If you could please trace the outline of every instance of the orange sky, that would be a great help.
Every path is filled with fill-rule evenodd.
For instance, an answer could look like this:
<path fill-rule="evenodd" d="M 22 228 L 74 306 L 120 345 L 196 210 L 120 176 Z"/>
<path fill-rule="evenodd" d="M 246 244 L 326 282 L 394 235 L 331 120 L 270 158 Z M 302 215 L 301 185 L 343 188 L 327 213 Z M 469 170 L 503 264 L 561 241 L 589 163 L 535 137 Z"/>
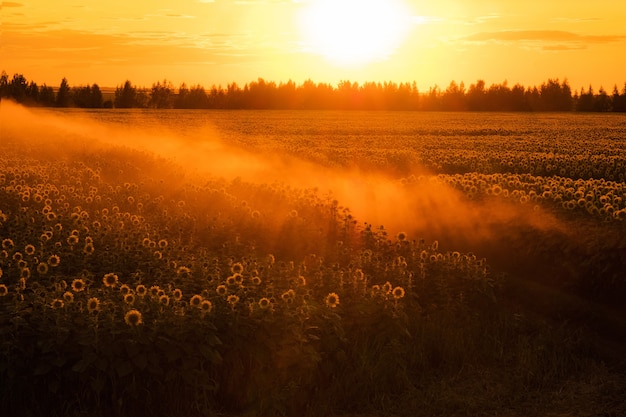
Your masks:
<path fill-rule="evenodd" d="M 596 90 L 601 86 L 610 91 L 615 83 L 621 88 L 626 80 L 626 2 L 615 0 L 436 0 L 177 0 L 173 1 L 145 0 L 20 0 L 3 2 L 0 69 L 11 75 L 18 72 L 39 83 L 56 86 L 64 76 L 73 85 L 97 83 L 103 87 L 120 85 L 127 79 L 142 87 L 166 78 L 177 86 L 182 82 L 209 86 L 236 82 L 241 85 L 259 78 L 277 82 L 291 80 L 300 83 L 306 79 L 335 85 L 340 81 L 415 81 L 422 91 L 435 84 L 445 88 L 453 79 L 468 85 L 481 78 L 489 84 L 508 80 L 509 84 L 538 85 L 549 78 L 568 79 L 573 89 L 592 84 Z M 360 51 L 355 58 L 349 51 Z"/>

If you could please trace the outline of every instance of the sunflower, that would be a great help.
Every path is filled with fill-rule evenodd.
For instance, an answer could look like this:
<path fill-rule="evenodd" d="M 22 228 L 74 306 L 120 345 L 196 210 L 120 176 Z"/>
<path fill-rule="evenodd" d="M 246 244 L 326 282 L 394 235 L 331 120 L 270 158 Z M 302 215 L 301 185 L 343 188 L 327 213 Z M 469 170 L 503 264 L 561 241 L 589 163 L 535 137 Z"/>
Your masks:
<path fill-rule="evenodd" d="M 63 294 L 63 298 L 66 302 L 70 303 L 74 301 L 74 295 L 71 291 L 67 291 Z"/>
<path fill-rule="evenodd" d="M 405 295 L 405 291 L 403 287 L 397 286 L 392 291 L 392 295 L 395 299 L 399 299 L 404 297 Z"/>
<path fill-rule="evenodd" d="M 173 293 L 172 294 L 173 298 L 177 301 L 180 301 L 182 298 L 183 297 L 182 290 L 178 289 L 174 289 Z"/>
<path fill-rule="evenodd" d="M 48 271 L 49 268 L 47 263 L 42 262 L 38 264 L 37 268 L 37 272 L 41 275 L 45 275 Z"/>
<path fill-rule="evenodd" d="M 155 285 L 154 285 L 150 287 L 150 295 L 153 297 L 158 297 L 161 290 L 159 286 Z"/>
<path fill-rule="evenodd" d="M 106 287 L 115 287 L 118 282 L 118 277 L 116 274 L 112 273 L 106 273 L 103 278 L 103 282 Z"/>
<path fill-rule="evenodd" d="M 213 307 L 212 303 L 208 300 L 203 300 L 200 304 L 200 308 L 202 312 L 206 314 L 207 313 L 211 312 Z"/>
<path fill-rule="evenodd" d="M 258 301 L 258 303 L 259 307 L 264 310 L 269 308 L 271 306 L 271 302 L 268 298 L 264 297 Z"/>
<path fill-rule="evenodd" d="M 54 299 L 50 304 L 53 309 L 59 309 L 64 307 L 64 301 L 61 299 Z"/>
<path fill-rule="evenodd" d="M 139 284 L 138 286 L 137 284 L 135 291 L 138 297 L 144 297 L 147 293 L 147 289 L 145 285 L 141 284 Z"/>
<path fill-rule="evenodd" d="M 236 295 L 229 295 L 227 298 L 227 302 L 232 305 L 234 306 L 235 304 L 239 302 L 239 297 Z"/>
<path fill-rule="evenodd" d="M 244 268 L 242 264 L 243 263 L 237 262 L 232 265 L 230 269 L 233 274 L 239 274 L 243 273 Z"/>
<path fill-rule="evenodd" d="M 191 270 L 187 267 L 183 266 L 181 266 L 177 268 L 177 274 L 180 278 L 185 279 L 186 279 L 190 278 L 191 274 Z"/>
<path fill-rule="evenodd" d="M 189 303 L 193 307 L 200 307 L 200 306 L 203 301 L 203 300 L 202 296 L 195 294 L 197 295 L 192 296 Z"/>
<path fill-rule="evenodd" d="M 95 249 L 92 243 L 86 243 L 83 249 L 83 253 L 87 255 L 93 254 L 95 250 Z"/>
<path fill-rule="evenodd" d="M 29 244 L 25 246 L 24 251 L 27 254 L 25 255 L 33 256 L 36 250 L 34 246 L 35 245 Z"/>
<path fill-rule="evenodd" d="M 30 269 L 27 267 L 23 267 L 20 272 L 20 277 L 26 279 L 30 278 L 31 272 L 30 274 Z"/>
<path fill-rule="evenodd" d="M 124 317 L 124 320 L 127 325 L 135 327 L 143 323 L 142 319 L 142 315 L 138 310 L 134 309 L 132 309 L 127 312 Z"/>
<path fill-rule="evenodd" d="M 337 307 L 339 303 L 339 296 L 335 293 L 334 292 L 328 294 L 325 299 L 325 303 L 328 307 L 333 308 Z"/>
<path fill-rule="evenodd" d="M 135 301 L 135 295 L 129 292 L 124 295 L 124 302 L 129 305 L 133 305 Z"/>
<path fill-rule="evenodd" d="M 284 292 L 281 296 L 282 300 L 288 303 L 293 302 L 293 300 L 295 297 L 295 291 L 292 289 L 287 290 L 289 291 Z"/>
<path fill-rule="evenodd" d="M 48 259 L 48 265 L 52 267 L 57 267 L 60 263 L 60 257 L 56 255 L 51 255 Z"/>
<path fill-rule="evenodd" d="M 4 284 L 0 284 L 0 297 L 2 297 L 8 295 L 8 287 Z"/>
<path fill-rule="evenodd" d="M 362 281 L 364 278 L 364 274 L 362 270 L 360 269 L 356 269 L 354 273 L 354 275 L 357 281 Z"/>
<path fill-rule="evenodd" d="M 227 293 L 227 287 L 224 285 L 219 285 L 216 289 L 216 293 L 221 296 L 225 296 Z"/>

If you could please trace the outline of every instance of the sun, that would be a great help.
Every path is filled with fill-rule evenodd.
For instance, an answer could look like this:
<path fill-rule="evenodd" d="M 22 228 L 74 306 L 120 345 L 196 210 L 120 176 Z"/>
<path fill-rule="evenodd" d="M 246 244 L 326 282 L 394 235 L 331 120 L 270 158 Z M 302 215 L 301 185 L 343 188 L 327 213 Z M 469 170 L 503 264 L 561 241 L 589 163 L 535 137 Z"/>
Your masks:
<path fill-rule="evenodd" d="M 400 0 L 309 0 L 300 12 L 298 24 L 300 28 L 305 48 L 309 51 L 322 56 L 335 63 L 344 66 L 362 65 L 373 61 L 384 60 L 391 55 L 404 39 L 409 28 L 411 19 L 409 11 L 405 4 Z"/>

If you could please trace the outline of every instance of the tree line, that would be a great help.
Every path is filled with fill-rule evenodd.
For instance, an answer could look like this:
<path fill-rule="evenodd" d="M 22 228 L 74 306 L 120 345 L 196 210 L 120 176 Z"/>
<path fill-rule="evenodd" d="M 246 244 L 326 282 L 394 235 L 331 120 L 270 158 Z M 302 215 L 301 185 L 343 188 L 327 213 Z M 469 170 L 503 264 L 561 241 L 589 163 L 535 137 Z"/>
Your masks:
<path fill-rule="evenodd" d="M 102 108 L 253 109 L 330 109 L 353 110 L 411 110 L 434 111 L 572 111 L 595 112 L 626 112 L 626 82 L 620 92 L 616 84 L 610 94 L 601 86 L 597 92 L 591 86 L 573 92 L 567 80 L 549 79 L 539 86 L 525 87 L 519 84 L 509 87 L 507 82 L 487 86 L 481 79 L 466 88 L 463 82 L 457 84 L 454 80 L 444 89 L 434 86 L 423 92 L 417 88 L 416 83 L 368 82 L 361 84 L 344 80 L 335 87 L 327 83 L 318 83 L 308 80 L 299 85 L 291 81 L 278 83 L 266 81 L 260 78 L 241 87 L 233 82 L 224 87 L 214 85 L 208 90 L 200 85 L 187 86 L 184 82 L 176 89 L 169 80 L 158 81 L 149 88 L 139 87 L 127 80 L 106 97 L 98 85 L 70 86 L 66 78 L 55 88 L 29 81 L 21 74 L 14 74 L 11 80 L 4 70 L 0 76 L 0 98 L 9 98 L 26 105 L 60 107 Z"/>

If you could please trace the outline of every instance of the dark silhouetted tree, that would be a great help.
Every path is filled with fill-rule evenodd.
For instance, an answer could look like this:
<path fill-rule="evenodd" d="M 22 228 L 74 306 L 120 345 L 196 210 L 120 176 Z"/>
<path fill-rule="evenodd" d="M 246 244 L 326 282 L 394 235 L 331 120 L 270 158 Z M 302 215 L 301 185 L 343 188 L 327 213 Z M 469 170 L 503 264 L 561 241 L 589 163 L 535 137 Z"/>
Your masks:
<path fill-rule="evenodd" d="M 593 99 L 593 111 L 600 112 L 604 112 L 611 111 L 611 99 L 606 92 L 602 86 L 601 86 L 599 90 L 597 95 Z"/>
<path fill-rule="evenodd" d="M 471 84 L 468 90 L 467 95 L 466 101 L 467 101 L 468 110 L 476 111 L 480 111 L 487 110 L 485 83 L 483 80 L 477 80 L 476 84 Z"/>
<path fill-rule="evenodd" d="M 92 86 L 81 86 L 72 88 L 72 98 L 75 106 L 83 108 L 98 108 L 102 107 L 103 103 L 103 99 L 102 94 L 97 84 L 93 84 Z"/>
<path fill-rule="evenodd" d="M 188 94 L 188 108 L 195 109 L 204 109 L 209 108 L 209 99 L 205 90 L 201 85 L 197 84 L 197 85 L 191 87 Z"/>
<path fill-rule="evenodd" d="M 508 82 L 506 80 L 501 84 L 492 84 L 487 91 L 486 94 L 487 109 L 493 111 L 506 111 L 511 110 L 511 91 L 508 86 Z"/>
<path fill-rule="evenodd" d="M 72 99 L 71 95 L 71 91 L 70 87 L 66 78 L 63 78 L 60 85 L 56 95 L 56 107 L 69 107 Z"/>
<path fill-rule="evenodd" d="M 547 82 L 542 84 L 540 89 L 541 103 L 541 110 L 554 111 L 572 111 L 572 100 L 571 89 L 566 79 L 561 85 L 558 79 L 549 79 Z"/>
<path fill-rule="evenodd" d="M 117 108 L 129 108 L 137 106 L 137 88 L 131 84 L 130 80 L 126 80 L 122 87 L 116 87 L 114 102 L 114 106 Z"/>
<path fill-rule="evenodd" d="M 99 108 L 103 107 L 103 95 L 98 85 L 99 84 L 94 83 L 91 87 L 91 94 L 89 106 L 91 108 Z"/>
<path fill-rule="evenodd" d="M 3 98 L 7 98 L 10 96 L 9 91 L 9 84 L 8 75 L 5 70 L 0 75 L 0 100 Z"/>
<path fill-rule="evenodd" d="M 173 99 L 173 88 L 172 83 L 166 80 L 163 80 L 163 83 L 159 82 L 153 84 L 150 92 L 150 96 L 148 105 L 153 108 L 164 109 L 171 108 L 174 106 Z"/>
<path fill-rule="evenodd" d="M 518 83 L 510 90 L 510 108 L 507 110 L 518 111 L 530 111 L 530 106 L 528 102 L 525 89 L 522 85 Z"/>
<path fill-rule="evenodd" d="M 33 81 L 31 81 L 26 88 L 26 94 L 25 103 L 30 104 L 38 104 L 39 102 L 39 95 L 40 91 L 38 85 Z"/>
<path fill-rule="evenodd" d="M 616 84 L 614 87 L 612 98 L 612 111 L 617 112 L 626 112 L 626 82 L 621 93 L 621 95 Z"/>
<path fill-rule="evenodd" d="M 44 84 L 39 88 L 39 101 L 40 105 L 50 107 L 54 106 L 56 102 L 55 94 L 53 88 Z"/>
<path fill-rule="evenodd" d="M 26 92 L 28 84 L 26 78 L 21 74 L 15 73 L 9 85 L 9 97 L 13 98 L 16 101 L 23 104 L 26 100 L 27 94 Z"/>
<path fill-rule="evenodd" d="M 581 87 L 581 91 L 575 106 L 576 111 L 586 112 L 593 111 L 593 107 L 594 95 L 592 86 L 590 85 L 588 90 L 586 93 L 584 87 Z"/>
<path fill-rule="evenodd" d="M 441 106 L 443 110 L 447 110 L 456 111 L 466 110 L 465 91 L 464 84 L 457 85 L 456 81 L 451 81 L 449 85 L 443 93 L 441 100 Z"/>

